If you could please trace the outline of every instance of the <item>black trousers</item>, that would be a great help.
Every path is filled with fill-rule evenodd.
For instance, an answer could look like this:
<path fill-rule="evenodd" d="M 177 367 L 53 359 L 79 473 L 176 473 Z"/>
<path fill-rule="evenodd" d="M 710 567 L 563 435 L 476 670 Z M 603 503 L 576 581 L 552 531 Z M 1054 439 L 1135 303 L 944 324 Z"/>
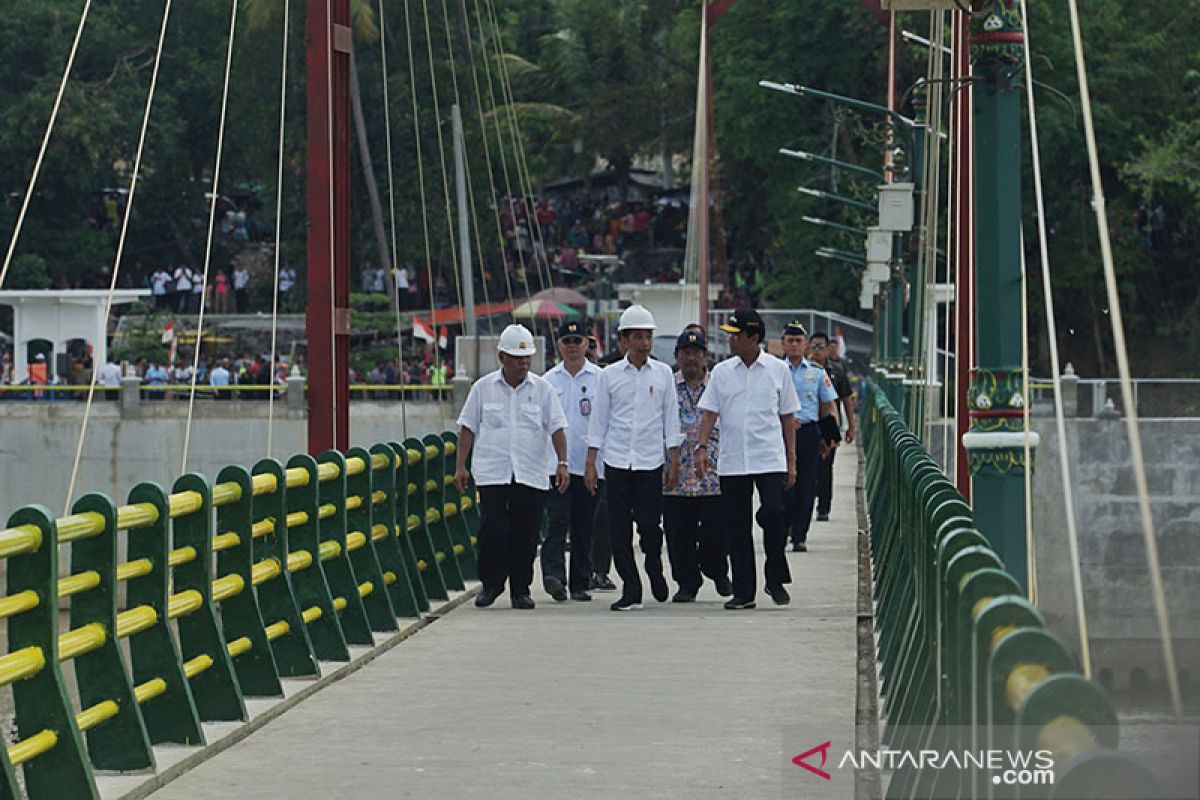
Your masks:
<path fill-rule="evenodd" d="M 796 432 L 796 453 L 797 475 L 796 481 L 791 490 L 786 493 L 785 504 L 788 535 L 793 543 L 805 543 L 812 520 L 814 503 L 816 499 L 820 461 L 819 454 L 821 439 L 818 423 L 812 422 L 801 426 Z"/>
<path fill-rule="evenodd" d="M 541 546 L 541 565 L 543 580 L 553 576 L 568 585 L 571 592 L 586 591 L 592 570 L 591 559 L 592 539 L 596 499 L 585 487 L 582 476 L 572 475 L 568 490 L 561 495 L 554 487 L 547 494 L 545 505 L 547 514 L 546 534 Z M 568 579 L 565 552 L 569 531 L 571 549 L 569 582 Z"/>
<path fill-rule="evenodd" d="M 700 589 L 704 576 L 714 580 L 728 576 L 728 545 L 720 495 L 695 497 L 663 495 L 664 526 L 673 579 L 682 588 L 694 593 Z"/>
<path fill-rule="evenodd" d="M 501 592 L 507 580 L 512 596 L 528 595 L 532 578 L 537 536 L 546 492 L 514 482 L 504 485 L 479 486 L 481 519 L 478 547 L 478 571 L 485 590 Z"/>
<path fill-rule="evenodd" d="M 637 522 L 646 571 L 652 574 L 662 572 L 662 551 L 663 535 L 660 523 L 662 504 L 662 468 L 640 471 L 614 468 L 606 464 L 606 487 L 609 517 L 609 529 L 613 560 L 617 571 L 623 582 L 622 598 L 638 602 L 642 600 L 642 583 L 633 554 L 632 539 L 633 521 Z"/>
<path fill-rule="evenodd" d="M 595 574 L 607 576 L 612 566 L 612 555 L 606 484 L 605 480 L 600 480 L 597 484 L 595 510 L 592 545 L 592 569 Z"/>
<path fill-rule="evenodd" d="M 751 522 L 753 489 L 757 487 L 761 505 L 756 519 L 763 530 L 763 542 L 766 559 L 764 569 L 766 584 L 777 586 L 792 582 L 786 558 L 786 534 L 783 501 L 784 473 L 765 473 L 756 475 L 720 477 L 722 503 L 726 528 L 728 532 L 734 597 L 743 600 L 754 600 L 757 585 L 755 557 Z"/>
<path fill-rule="evenodd" d="M 816 501 L 816 507 L 818 514 L 830 514 L 833 488 L 833 469 L 837 448 L 831 448 L 826 458 L 819 459 Z"/>

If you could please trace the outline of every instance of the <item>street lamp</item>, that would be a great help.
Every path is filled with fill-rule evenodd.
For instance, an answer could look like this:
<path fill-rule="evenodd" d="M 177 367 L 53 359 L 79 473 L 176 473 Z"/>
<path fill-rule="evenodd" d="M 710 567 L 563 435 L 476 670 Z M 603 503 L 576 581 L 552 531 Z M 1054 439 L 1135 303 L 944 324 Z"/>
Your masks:
<path fill-rule="evenodd" d="M 792 84 L 782 84 L 774 81 L 760 80 L 758 86 L 798 96 L 807 96 L 830 101 L 863 111 L 882 114 L 910 129 L 918 124 L 914 120 L 884 106 L 804 86 Z"/>
<path fill-rule="evenodd" d="M 866 264 L 866 259 L 861 255 L 839 249 L 828 247 L 819 247 L 814 252 L 815 256 L 833 260 L 838 260 L 857 265 L 862 265 Z"/>
<path fill-rule="evenodd" d="M 843 196 L 804 186 L 799 186 L 796 191 L 804 194 L 821 199 L 830 200 L 841 203 L 872 212 L 877 212 L 877 207 L 873 205 L 859 201 Z"/>
<path fill-rule="evenodd" d="M 820 226 L 833 228 L 864 237 L 869 233 L 865 229 L 806 215 L 801 217 L 803 221 Z"/>
<path fill-rule="evenodd" d="M 778 152 L 786 156 L 806 161 L 822 163 L 867 175 L 882 183 L 884 182 L 884 176 L 880 172 L 855 164 L 834 159 L 804 151 L 785 148 L 779 148 Z"/>

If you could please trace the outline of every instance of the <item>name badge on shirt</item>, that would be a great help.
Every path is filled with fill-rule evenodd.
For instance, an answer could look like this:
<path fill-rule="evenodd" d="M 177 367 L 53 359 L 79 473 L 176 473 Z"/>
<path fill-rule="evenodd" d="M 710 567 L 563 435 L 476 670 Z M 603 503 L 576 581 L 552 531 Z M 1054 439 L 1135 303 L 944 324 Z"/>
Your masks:
<path fill-rule="evenodd" d="M 585 416 L 589 416 L 592 408 L 590 398 L 584 397 L 579 400 L 579 407 L 581 415 Z"/>

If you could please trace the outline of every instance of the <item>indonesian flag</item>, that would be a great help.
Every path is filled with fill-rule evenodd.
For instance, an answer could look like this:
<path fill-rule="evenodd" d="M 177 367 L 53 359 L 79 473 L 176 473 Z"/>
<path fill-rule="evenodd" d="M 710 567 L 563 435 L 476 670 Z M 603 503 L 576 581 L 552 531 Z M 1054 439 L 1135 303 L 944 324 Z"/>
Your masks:
<path fill-rule="evenodd" d="M 838 346 L 839 357 L 845 359 L 847 355 L 846 343 L 840 326 L 835 326 L 834 338 Z"/>
<path fill-rule="evenodd" d="M 415 338 L 419 338 L 430 344 L 434 342 L 436 338 L 432 326 L 424 322 L 414 314 L 412 322 L 413 334 Z"/>
<path fill-rule="evenodd" d="M 449 343 L 448 332 L 448 328 L 444 325 L 439 328 L 438 345 L 440 349 L 446 349 Z"/>

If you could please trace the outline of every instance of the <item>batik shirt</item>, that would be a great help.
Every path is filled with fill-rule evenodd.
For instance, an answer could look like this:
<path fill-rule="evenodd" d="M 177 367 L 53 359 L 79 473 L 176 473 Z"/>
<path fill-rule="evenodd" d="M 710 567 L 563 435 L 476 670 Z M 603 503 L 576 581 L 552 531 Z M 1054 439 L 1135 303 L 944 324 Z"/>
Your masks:
<path fill-rule="evenodd" d="M 719 478 L 717 473 L 719 442 L 719 425 L 715 425 L 709 437 L 708 450 L 708 471 L 702 480 L 696 474 L 696 448 L 703 411 L 697 405 L 708 383 L 707 371 L 697 390 L 691 389 L 681 373 L 676 372 L 674 376 L 679 408 L 680 427 L 684 439 L 680 449 L 680 463 L 679 478 L 673 490 L 664 491 L 664 495 L 690 497 L 713 496 L 720 494 Z"/>

